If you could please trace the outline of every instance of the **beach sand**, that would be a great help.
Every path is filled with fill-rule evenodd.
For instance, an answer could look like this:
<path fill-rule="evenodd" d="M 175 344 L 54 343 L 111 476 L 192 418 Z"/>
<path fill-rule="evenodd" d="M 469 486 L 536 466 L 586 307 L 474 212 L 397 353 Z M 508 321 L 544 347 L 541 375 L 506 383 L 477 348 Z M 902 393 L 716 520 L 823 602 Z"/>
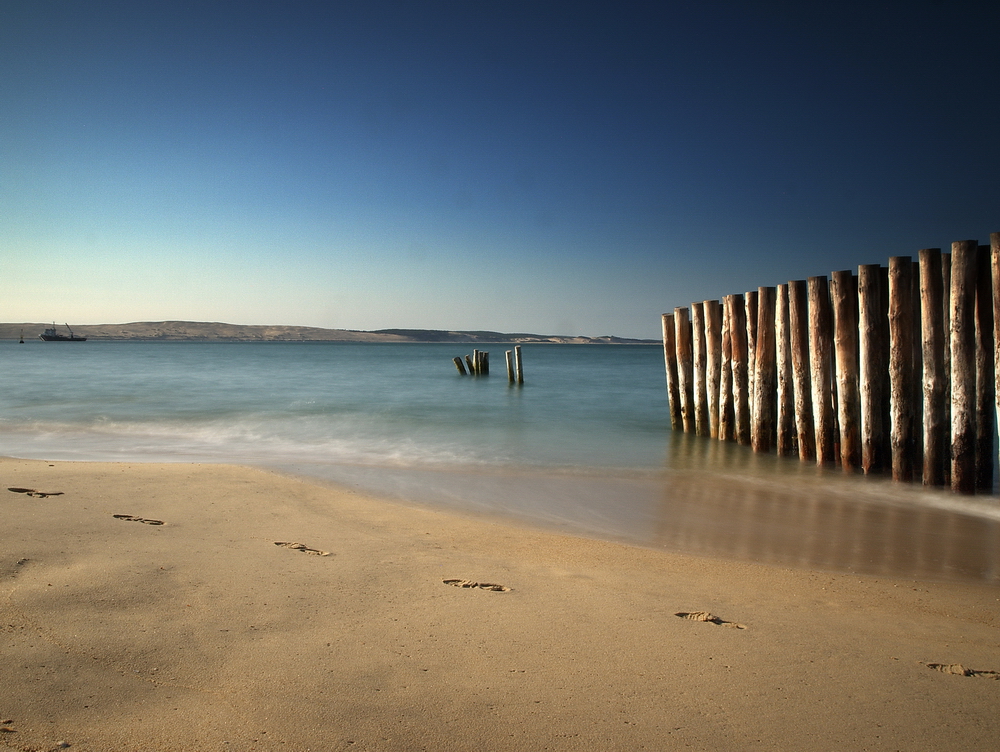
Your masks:
<path fill-rule="evenodd" d="M 986 584 L 925 582 L 794 569 L 693 556 L 542 532 L 510 523 L 412 506 L 243 467 L 182 464 L 55 463 L 4 459 L 0 492 L 0 745 L 19 750 L 333 750 L 995 750 L 1000 736 L 1000 608 L 1000 588 Z M 446 580 L 467 580 L 503 588 L 463 587 Z M 710 613 L 714 622 L 677 616 Z"/>

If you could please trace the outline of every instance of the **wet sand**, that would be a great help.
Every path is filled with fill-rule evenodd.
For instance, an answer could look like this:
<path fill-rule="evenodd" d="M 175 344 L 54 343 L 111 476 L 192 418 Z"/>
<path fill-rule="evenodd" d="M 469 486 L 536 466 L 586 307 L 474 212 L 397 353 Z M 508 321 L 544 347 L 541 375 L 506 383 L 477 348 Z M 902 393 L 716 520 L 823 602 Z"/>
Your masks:
<path fill-rule="evenodd" d="M 793 568 L 562 535 L 522 525 L 377 498 L 258 470 L 233 466 L 70 463 L 2 460 L 0 569 L 0 745 L 19 750 L 174 750 L 238 749 L 281 750 L 890 749 L 993 750 L 1000 730 L 1000 588 L 990 581 L 837 573 L 814 568 L 811 556 Z M 859 519 L 805 548 L 835 552 L 856 545 L 851 530 L 878 529 Z M 766 514 L 766 497 L 756 516 L 793 529 L 785 513 Z"/>

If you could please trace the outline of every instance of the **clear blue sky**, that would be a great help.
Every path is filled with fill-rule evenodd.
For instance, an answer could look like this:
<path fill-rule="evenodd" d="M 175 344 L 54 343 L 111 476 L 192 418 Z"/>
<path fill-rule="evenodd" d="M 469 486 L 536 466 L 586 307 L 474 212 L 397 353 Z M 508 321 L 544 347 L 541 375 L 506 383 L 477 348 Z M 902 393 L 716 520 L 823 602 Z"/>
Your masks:
<path fill-rule="evenodd" d="M 950 2 L 862 3 L 704 2 L 265 2 L 114 2 L 63 0 L 0 0 L 0 320 L 99 323 L 175 319 L 367 329 L 402 327 L 658 337 L 660 313 L 677 305 L 903 255 L 1000 230 L 1000 4 Z"/>

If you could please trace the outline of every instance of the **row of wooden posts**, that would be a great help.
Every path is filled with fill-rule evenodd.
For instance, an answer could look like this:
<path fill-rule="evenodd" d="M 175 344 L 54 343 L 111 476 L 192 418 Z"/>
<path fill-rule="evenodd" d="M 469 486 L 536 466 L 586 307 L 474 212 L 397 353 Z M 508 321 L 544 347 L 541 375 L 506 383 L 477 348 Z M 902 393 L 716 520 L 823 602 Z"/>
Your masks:
<path fill-rule="evenodd" d="M 953 243 L 950 255 L 938 249 L 921 249 L 918 262 L 907 256 L 889 258 L 889 266 L 870 265 L 817 277 L 698 303 L 663 315 L 663 338 L 671 423 L 675 429 L 748 445 L 758 452 L 772 451 L 821 464 L 839 464 L 846 471 L 876 474 L 890 471 L 896 481 L 920 479 L 928 486 L 949 485 L 960 493 L 992 492 L 1000 385 L 1000 299 L 1000 233 L 992 233 L 990 247 L 971 240 Z"/>
<path fill-rule="evenodd" d="M 458 357 L 452 359 L 460 375 L 471 375 L 476 376 L 489 375 L 489 352 L 474 350 L 472 355 L 463 356 L 468 368 L 467 372 L 462 358 Z M 523 364 L 520 344 L 513 349 L 505 351 L 508 382 L 513 383 L 523 384 Z"/>

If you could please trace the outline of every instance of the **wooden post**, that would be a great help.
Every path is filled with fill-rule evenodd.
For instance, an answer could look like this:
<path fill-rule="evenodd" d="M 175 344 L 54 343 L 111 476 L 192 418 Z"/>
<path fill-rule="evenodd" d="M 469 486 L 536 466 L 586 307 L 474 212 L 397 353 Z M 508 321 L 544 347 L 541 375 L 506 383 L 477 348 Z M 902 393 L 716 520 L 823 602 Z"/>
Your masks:
<path fill-rule="evenodd" d="M 792 369 L 790 334 L 789 291 L 787 283 L 777 286 L 775 325 L 777 383 L 777 453 L 782 456 L 789 456 L 795 454 L 795 441 L 796 435 L 794 383 Z"/>
<path fill-rule="evenodd" d="M 691 311 L 695 412 L 695 426 L 697 435 L 704 436 L 709 435 L 707 391 L 706 380 L 707 361 L 705 327 L 704 304 L 700 302 L 691 303 Z"/>
<path fill-rule="evenodd" d="M 695 418 L 693 372 L 692 328 L 688 319 L 688 309 L 678 307 L 674 309 L 675 338 L 677 351 L 678 371 L 678 381 L 680 396 L 682 422 L 684 431 L 689 433 L 695 431 Z"/>
<path fill-rule="evenodd" d="M 945 407 L 948 393 L 944 370 L 944 349 L 945 341 L 943 320 L 940 314 L 943 304 L 943 295 L 941 261 L 941 250 L 936 249 L 922 249 L 919 253 L 922 331 L 923 377 L 923 470 L 922 477 L 924 486 L 940 486 L 945 484 L 947 459 L 946 445 L 949 433 L 947 429 Z"/>
<path fill-rule="evenodd" d="M 815 434 L 813 422 L 810 370 L 808 311 L 807 306 L 807 284 L 805 280 L 797 280 L 788 282 L 789 319 L 791 358 L 794 381 L 795 410 L 796 428 L 800 460 L 809 461 L 815 459 Z"/>
<path fill-rule="evenodd" d="M 975 471 L 976 436 L 975 331 L 976 261 L 979 244 L 974 240 L 956 242 L 952 244 L 951 293 L 952 439 L 952 471 L 951 486 L 954 491 L 967 494 L 974 494 L 976 484 Z"/>
<path fill-rule="evenodd" d="M 682 428 L 681 409 L 678 377 L 674 319 L 673 315 L 664 313 L 662 317 L 662 328 L 667 391 L 671 425 L 673 431 Z M 508 350 L 508 370 L 510 370 L 510 354 Z M 513 382 L 513 375 L 509 375 Z"/>
<path fill-rule="evenodd" d="M 505 352 L 505 357 L 508 379 L 508 383 L 514 383 L 515 377 L 513 362 L 513 353 L 510 349 Z"/>
<path fill-rule="evenodd" d="M 923 369 L 922 346 L 922 326 L 919 260 L 912 264 L 911 282 L 912 286 L 911 297 L 913 312 L 912 318 L 913 322 L 912 347 L 913 375 L 912 384 L 913 394 L 911 399 L 914 407 L 914 471 L 915 477 L 921 472 L 923 453 L 923 420 L 922 375 Z"/>
<path fill-rule="evenodd" d="M 877 265 L 860 265 L 858 276 L 859 318 L 859 335 L 860 341 L 859 366 L 861 421 L 862 468 L 865 474 L 879 473 L 889 465 L 885 439 L 889 426 L 883 419 L 883 405 L 888 399 L 888 394 L 884 387 L 884 375 L 888 367 L 887 358 L 888 340 L 883 335 L 883 306 L 881 266 Z"/>
<path fill-rule="evenodd" d="M 722 300 L 722 356 L 720 372 L 719 399 L 719 439 L 723 441 L 732 441 L 735 437 L 735 426 L 732 367 L 732 325 L 730 295 Z"/>
<path fill-rule="evenodd" d="M 454 357 L 453 361 L 459 373 L 464 376 L 466 375 L 466 370 L 464 366 L 460 357 Z"/>
<path fill-rule="evenodd" d="M 976 485 L 977 491 L 991 492 L 993 485 L 993 466 L 995 423 L 995 385 L 993 331 L 993 301 L 991 273 L 990 246 L 983 245 L 978 247 L 977 255 L 976 328 Z"/>
<path fill-rule="evenodd" d="M 810 350 L 810 373 L 816 446 L 816 462 L 821 465 L 834 462 L 834 437 L 832 367 L 832 336 L 830 302 L 827 278 L 823 276 L 808 277 L 808 295 Z"/>
<path fill-rule="evenodd" d="M 746 308 L 745 315 L 747 335 L 747 363 L 748 385 L 748 401 L 751 425 L 753 421 L 755 386 L 754 382 L 756 373 L 755 366 L 758 318 L 758 291 L 750 291 L 743 294 Z"/>
<path fill-rule="evenodd" d="M 754 452 L 768 453 L 776 443 L 776 430 L 777 416 L 776 393 L 777 388 L 775 324 L 776 291 L 775 287 L 760 287 L 758 291 L 758 311 L 757 342 L 755 350 L 754 405 L 752 413 L 752 429 L 751 442 Z"/>
<path fill-rule="evenodd" d="M 945 484 L 950 486 L 951 478 L 951 428 L 952 424 L 951 387 L 951 276 L 951 253 L 942 253 L 942 285 L 943 293 L 942 302 L 943 306 L 942 317 L 944 332 L 944 363 L 946 396 L 945 407 L 946 441 Z"/>
<path fill-rule="evenodd" d="M 727 299 L 730 310 L 731 329 L 732 367 L 734 414 L 734 435 L 737 442 L 743 445 L 750 445 L 750 423 L 748 373 L 748 352 L 746 314 L 746 309 L 743 297 L 738 295 L 732 295 Z"/>
<path fill-rule="evenodd" d="M 707 362 L 706 369 L 706 381 L 707 401 L 709 436 L 716 439 L 719 434 L 719 394 L 722 348 L 722 321 L 720 303 L 716 300 L 706 300 L 703 304 L 705 317 L 706 349 Z"/>
<path fill-rule="evenodd" d="M 850 270 L 832 272 L 832 292 L 835 326 L 835 348 L 840 436 L 841 465 L 846 472 L 852 472 L 860 468 L 861 458 L 860 424 L 861 420 L 858 353 L 858 311 L 856 301 L 856 280 Z"/>
<path fill-rule="evenodd" d="M 480 352 L 480 357 L 481 371 L 482 375 L 489 375 L 489 352 L 487 351 Z"/>
<path fill-rule="evenodd" d="M 889 273 L 890 372 L 892 469 L 893 479 L 899 481 L 909 481 L 913 480 L 915 439 L 914 435 L 913 374 L 913 350 L 912 259 L 907 256 L 890 258 Z"/>
<path fill-rule="evenodd" d="M 523 368 L 523 364 L 521 346 L 517 345 L 514 349 L 515 357 L 515 368 L 517 376 L 517 383 L 522 386 L 524 382 Z"/>
<path fill-rule="evenodd" d="M 475 364 L 472 359 L 469 355 L 465 355 L 465 360 L 468 366 L 469 374 L 474 376 L 477 373 Z"/>
<path fill-rule="evenodd" d="M 998 430 L 1000 427 L 1000 232 L 991 234 L 991 271 L 994 319 L 994 358 L 995 398 L 996 402 L 995 409 Z"/>

